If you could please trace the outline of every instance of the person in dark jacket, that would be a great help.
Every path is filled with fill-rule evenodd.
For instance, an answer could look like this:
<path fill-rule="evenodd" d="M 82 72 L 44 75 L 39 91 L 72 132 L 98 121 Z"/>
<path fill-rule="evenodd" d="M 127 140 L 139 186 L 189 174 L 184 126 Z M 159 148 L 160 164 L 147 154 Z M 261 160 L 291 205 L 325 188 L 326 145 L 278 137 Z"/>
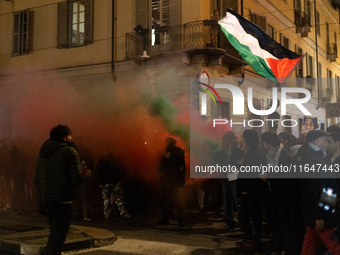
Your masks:
<path fill-rule="evenodd" d="M 114 148 L 114 143 L 110 142 L 106 144 L 106 153 L 98 159 L 95 169 L 99 178 L 100 186 L 102 189 L 102 196 L 104 204 L 104 214 L 105 218 L 109 218 L 110 214 L 112 210 L 112 201 L 116 204 L 121 216 L 125 218 L 130 218 L 131 216 L 126 207 L 122 182 L 124 182 L 125 168 L 121 159 L 115 155 Z"/>
<path fill-rule="evenodd" d="M 239 214 L 239 219 L 242 230 L 244 234 L 244 240 L 240 242 L 236 242 L 236 245 L 241 246 L 253 247 L 255 252 L 261 252 L 262 221 L 261 206 L 262 195 L 261 193 L 263 189 L 262 185 L 268 185 L 260 179 L 258 172 L 246 172 L 241 169 L 258 167 L 265 164 L 266 160 L 262 155 L 259 149 L 259 137 L 257 131 L 250 129 L 248 129 L 243 132 L 243 138 L 246 144 L 244 158 L 238 177 L 237 189 L 238 191 L 240 203 Z"/>
<path fill-rule="evenodd" d="M 75 193 L 75 186 L 83 182 L 84 178 L 91 175 L 91 171 L 82 167 L 77 151 L 71 145 L 72 139 L 70 130 L 67 126 L 59 125 L 50 131 L 50 138 L 42 146 L 40 150 L 35 172 L 34 182 L 37 188 L 39 196 L 39 203 L 40 213 L 45 213 L 48 219 L 50 227 L 50 232 L 45 253 L 47 255 L 60 255 L 68 232 L 71 220 L 71 208 Z"/>
<path fill-rule="evenodd" d="M 304 233 L 304 229 L 301 221 L 302 217 L 302 213 L 300 209 L 299 190 L 299 183 L 286 173 L 267 172 L 265 180 L 270 184 L 270 224 L 272 232 L 272 250 L 279 254 L 284 250 L 286 255 L 297 255 L 301 253 L 302 242 Z M 292 167 L 295 165 L 295 161 L 281 142 L 279 137 L 275 132 L 271 131 L 272 132 L 264 132 L 261 136 L 261 142 L 266 149 L 270 149 L 267 155 L 267 167 L 278 167 L 283 166 Z"/>
<path fill-rule="evenodd" d="M 222 179 L 222 186 L 224 202 L 225 210 L 225 216 L 224 221 L 226 221 L 226 225 L 223 231 L 228 231 L 235 228 L 234 213 L 232 212 L 237 211 L 238 207 L 237 191 L 237 176 L 232 176 L 232 173 L 228 173 L 227 178 Z M 238 170 L 240 166 L 237 161 L 243 157 L 243 152 L 238 146 L 238 139 L 233 131 L 228 131 L 223 135 L 222 144 L 222 153 L 223 159 L 222 164 L 228 166 L 226 165 L 235 166 Z"/>
<path fill-rule="evenodd" d="M 304 239 L 302 251 L 301 255 L 308 255 L 315 254 L 317 248 L 321 241 L 325 244 L 331 254 L 340 254 L 340 246 L 336 241 L 329 239 L 338 222 L 337 221 L 334 214 L 331 214 L 319 206 L 319 195 L 322 187 L 330 187 L 336 190 L 337 186 L 335 179 L 327 178 L 319 178 L 321 177 L 319 173 L 311 172 L 307 172 L 309 178 L 301 180 L 302 188 L 301 186 L 302 194 L 302 207 L 304 219 L 307 228 Z M 301 162 L 302 167 L 310 167 L 314 166 L 316 168 L 320 163 L 321 169 L 327 167 L 326 154 L 328 147 L 330 134 L 320 130 L 312 130 L 307 133 L 306 138 L 306 144 L 299 149 L 298 153 L 301 157 Z"/>
<path fill-rule="evenodd" d="M 176 146 L 177 141 L 169 136 L 166 140 L 167 145 L 165 149 L 165 154 L 162 158 L 160 168 L 160 181 L 162 197 L 161 198 L 161 205 L 162 217 L 157 223 L 157 225 L 166 225 L 170 223 L 170 218 L 172 214 L 173 210 L 175 206 L 177 207 L 178 219 L 178 224 L 180 227 L 184 227 L 183 216 L 184 210 L 183 205 L 180 201 L 180 196 L 184 187 L 185 183 L 185 178 L 186 170 L 185 161 L 184 150 Z"/>

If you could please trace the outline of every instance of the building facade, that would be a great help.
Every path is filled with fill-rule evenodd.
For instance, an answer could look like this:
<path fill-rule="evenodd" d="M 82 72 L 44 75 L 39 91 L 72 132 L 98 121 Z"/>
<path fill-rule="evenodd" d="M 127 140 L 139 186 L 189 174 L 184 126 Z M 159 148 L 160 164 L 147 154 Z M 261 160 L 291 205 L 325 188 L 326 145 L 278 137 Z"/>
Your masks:
<path fill-rule="evenodd" d="M 213 85 L 226 78 L 234 78 L 240 81 L 240 87 L 246 96 L 247 86 L 253 86 L 253 102 L 256 109 L 269 109 L 271 102 L 272 89 L 277 84 L 241 84 L 242 78 L 260 78 L 253 69 L 244 61 L 219 30 L 216 35 L 213 40 L 211 29 L 214 25 L 212 18 L 215 10 L 219 10 L 219 18 L 223 17 L 228 7 L 256 24 L 275 40 L 287 48 L 305 56 L 292 76 L 305 79 L 301 84 L 287 82 L 284 86 L 301 86 L 312 91 L 312 100 L 305 106 L 318 120 L 319 128 L 324 129 L 332 123 L 339 123 L 337 118 L 326 120 L 325 107 L 326 102 L 337 102 L 340 95 L 340 64 L 337 51 L 339 32 L 339 10 L 335 10 L 328 0 L 317 0 L 315 9 L 314 1 L 256 0 L 243 0 L 241 5 L 241 0 L 132 0 L 120 1 L 98 0 L 65 1 L 45 0 L 0 0 L 0 6 L 0 50 L 0 83 L 4 86 L 21 83 L 26 79 L 27 75 L 43 75 L 43 79 L 51 83 L 55 82 L 56 76 L 75 87 L 90 91 L 92 86 L 100 86 L 104 83 L 110 83 L 114 86 L 127 86 L 132 83 L 151 87 L 156 94 L 163 94 L 172 100 L 182 96 L 190 98 L 190 78 L 196 78 L 202 70 L 207 72 Z M 242 117 L 232 115 L 233 103 L 231 93 L 226 90 L 221 95 L 223 107 L 208 106 L 208 115 L 200 117 L 208 121 L 219 116 L 236 120 L 256 118 L 249 111 Z M 10 123 L 17 109 L 17 102 L 2 100 L 0 104 L 0 118 L 4 124 L 0 127 L 0 134 L 7 136 L 15 135 L 16 125 Z M 303 114 L 298 108 L 289 107 L 285 116 L 280 116 L 279 106 L 275 118 L 299 120 L 299 124 L 291 129 L 277 125 L 276 132 L 286 131 L 299 137 Z M 257 129 L 261 132 L 271 129 L 267 125 Z M 243 128 L 235 126 L 235 132 L 240 135 Z M 333 78 L 319 80 L 315 83 L 315 78 Z M 295 98 L 300 95 L 293 94 L 288 97 Z"/>

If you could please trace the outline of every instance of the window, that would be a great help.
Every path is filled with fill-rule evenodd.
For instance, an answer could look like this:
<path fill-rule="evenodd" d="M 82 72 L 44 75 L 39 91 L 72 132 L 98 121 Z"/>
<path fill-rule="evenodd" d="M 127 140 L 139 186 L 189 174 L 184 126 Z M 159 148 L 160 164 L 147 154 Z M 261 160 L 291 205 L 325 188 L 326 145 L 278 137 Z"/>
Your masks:
<path fill-rule="evenodd" d="M 295 0 L 294 3 L 294 10 L 298 11 L 299 13 L 301 10 L 301 0 Z"/>
<path fill-rule="evenodd" d="M 285 48 L 290 49 L 290 40 L 281 33 L 280 34 L 280 44 L 285 47 Z"/>
<path fill-rule="evenodd" d="M 264 31 L 266 31 L 267 27 L 266 16 L 262 16 L 254 13 L 253 11 L 249 11 L 249 20 L 258 26 Z"/>
<path fill-rule="evenodd" d="M 312 55 L 311 57 L 307 52 L 306 54 L 306 58 L 307 74 L 307 78 L 313 78 L 314 76 L 314 72 L 313 68 L 314 62 Z"/>
<path fill-rule="evenodd" d="M 71 35 L 70 40 L 70 45 L 80 45 L 84 44 L 85 21 L 85 6 L 84 2 L 73 2 L 75 3 L 71 3 L 70 8 L 71 8 L 70 13 L 70 25 L 71 23 L 70 30 L 71 28 L 70 35 Z"/>
<path fill-rule="evenodd" d="M 151 41 L 152 39 L 151 45 L 154 45 L 165 44 L 169 42 L 169 35 L 168 28 L 170 24 L 170 1 L 168 0 L 152 0 L 152 20 Z"/>
<path fill-rule="evenodd" d="M 213 108 L 214 110 L 213 115 L 215 119 L 220 118 L 218 117 L 230 119 L 229 106 L 229 102 L 223 102 L 222 100 L 222 106 L 218 105 L 218 106 Z"/>
<path fill-rule="evenodd" d="M 321 36 L 320 29 L 320 18 L 319 13 L 320 12 L 316 11 L 316 28 L 318 36 Z"/>
<path fill-rule="evenodd" d="M 337 43 L 338 45 L 337 40 L 337 34 L 334 30 L 334 43 L 337 48 Z"/>
<path fill-rule="evenodd" d="M 158 22 L 160 26 L 173 26 L 180 25 L 179 0 L 136 0 L 136 26 L 141 25 L 145 29 L 151 29 L 152 25 Z M 147 14 L 151 13 L 151 17 Z M 150 10 L 151 7 L 151 12 Z"/>
<path fill-rule="evenodd" d="M 276 31 L 274 27 L 268 24 L 267 25 L 267 34 L 274 40 L 276 40 Z"/>
<path fill-rule="evenodd" d="M 169 26 L 170 24 L 170 1 L 168 0 L 152 0 L 152 25 L 154 25 L 156 23 L 160 24 L 160 26 L 164 26 L 165 25 Z"/>
<path fill-rule="evenodd" d="M 223 11 L 219 13 L 223 16 L 225 16 L 225 14 L 228 8 L 233 10 L 234 12 L 238 13 L 238 1 L 232 0 L 223 0 L 222 3 L 223 5 L 221 9 L 219 9 Z"/>
<path fill-rule="evenodd" d="M 340 97 L 340 79 L 338 75 L 335 75 L 335 95 L 338 97 Z"/>
<path fill-rule="evenodd" d="M 318 78 L 322 78 L 322 65 L 319 61 L 318 64 Z"/>
<path fill-rule="evenodd" d="M 333 96 L 333 85 L 332 82 L 333 84 L 332 80 L 333 82 L 332 75 L 332 71 L 328 69 L 327 70 L 327 95 L 331 96 L 332 94 Z"/>
<path fill-rule="evenodd" d="M 85 0 L 81 1 L 72 1 L 62 2 L 58 3 L 58 48 L 63 48 L 67 47 L 80 46 L 89 44 L 93 42 L 93 27 L 92 23 L 93 17 L 93 0 Z"/>
<path fill-rule="evenodd" d="M 309 19 L 312 20 L 311 14 L 312 14 L 311 2 L 309 0 L 305 0 L 304 3 L 304 7 L 305 11 L 304 11 L 307 16 L 311 18 Z"/>
<path fill-rule="evenodd" d="M 30 22 L 29 24 L 30 17 L 30 13 L 32 13 L 28 10 L 23 10 L 25 11 L 16 12 L 14 13 L 13 32 L 13 36 L 12 55 L 17 55 L 28 54 L 29 52 L 29 32 Z"/>
<path fill-rule="evenodd" d="M 300 61 L 299 64 L 298 64 L 296 69 L 295 70 L 297 79 L 298 78 L 303 78 L 303 61 Z M 295 45 L 295 52 L 300 55 L 304 54 L 303 53 L 302 49 L 297 45 Z"/>
<path fill-rule="evenodd" d="M 149 50 L 156 50 L 165 45 L 170 48 L 175 49 L 179 49 L 180 45 L 180 32 L 179 28 L 171 28 L 180 24 L 179 0 L 136 0 L 136 26 L 141 25 L 145 29 L 149 29 L 151 36 L 151 44 L 154 48 Z M 137 38 L 137 50 L 141 55 L 144 48 L 142 35 Z M 171 40 L 171 44 L 169 43 Z"/>

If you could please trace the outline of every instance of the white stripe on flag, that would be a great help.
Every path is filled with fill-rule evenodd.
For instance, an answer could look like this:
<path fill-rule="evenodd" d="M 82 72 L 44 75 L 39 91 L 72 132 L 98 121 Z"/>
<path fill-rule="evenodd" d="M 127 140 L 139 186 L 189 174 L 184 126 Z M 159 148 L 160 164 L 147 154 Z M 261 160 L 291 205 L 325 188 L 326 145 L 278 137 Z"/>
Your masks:
<path fill-rule="evenodd" d="M 266 60 L 268 58 L 277 59 L 277 58 L 267 51 L 263 50 L 260 46 L 258 40 L 251 35 L 245 32 L 245 31 L 235 16 L 228 12 L 227 11 L 227 16 L 218 21 L 219 24 L 224 28 L 232 35 L 242 44 L 249 47 L 252 53 L 257 56 L 265 60 L 266 63 L 269 68 L 270 66 Z"/>

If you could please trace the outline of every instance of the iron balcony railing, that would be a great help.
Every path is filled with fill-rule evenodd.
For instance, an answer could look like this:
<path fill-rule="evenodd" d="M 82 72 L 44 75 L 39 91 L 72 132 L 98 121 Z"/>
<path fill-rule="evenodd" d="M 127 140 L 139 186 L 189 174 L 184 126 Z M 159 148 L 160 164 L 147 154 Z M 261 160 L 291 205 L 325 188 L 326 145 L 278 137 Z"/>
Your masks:
<path fill-rule="evenodd" d="M 164 26 L 157 29 L 150 29 L 142 34 L 137 34 L 136 32 L 126 33 L 126 58 L 141 56 L 146 49 L 148 55 L 159 53 L 204 48 L 210 47 L 215 48 L 220 48 L 226 50 L 227 53 L 239 58 L 240 58 L 239 54 L 232 46 L 219 28 L 217 22 L 210 20 L 204 20 L 200 21 L 195 21 L 176 26 Z M 217 31 L 216 39 L 212 42 L 214 31 Z"/>

